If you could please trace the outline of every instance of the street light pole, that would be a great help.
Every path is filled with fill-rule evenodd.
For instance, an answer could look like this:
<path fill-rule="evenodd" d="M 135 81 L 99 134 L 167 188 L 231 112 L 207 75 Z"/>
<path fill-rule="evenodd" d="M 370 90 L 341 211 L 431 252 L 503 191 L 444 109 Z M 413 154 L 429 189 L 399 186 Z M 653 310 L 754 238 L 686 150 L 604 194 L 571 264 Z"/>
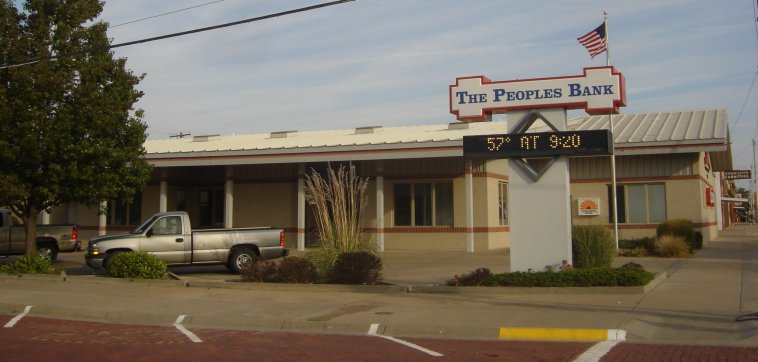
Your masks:
<path fill-rule="evenodd" d="M 755 201 L 756 197 L 756 151 L 756 139 L 752 139 L 752 154 L 753 158 L 752 177 L 752 191 L 751 189 L 749 204 L 751 205 L 752 217 L 752 223 L 755 224 L 756 222 L 756 205 Z"/>

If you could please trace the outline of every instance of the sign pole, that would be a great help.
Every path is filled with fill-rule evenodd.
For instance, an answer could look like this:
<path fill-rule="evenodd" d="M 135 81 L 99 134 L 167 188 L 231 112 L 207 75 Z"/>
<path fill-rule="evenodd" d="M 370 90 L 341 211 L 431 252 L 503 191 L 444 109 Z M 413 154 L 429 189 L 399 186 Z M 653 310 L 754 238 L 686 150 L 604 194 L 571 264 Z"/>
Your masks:
<path fill-rule="evenodd" d="M 612 192 L 613 221 L 615 245 L 617 252 L 619 249 L 618 213 L 617 188 L 616 173 L 615 152 L 610 155 L 611 164 Z M 606 41 L 606 52 L 607 66 L 611 67 L 608 26 L 608 13 L 606 9 L 604 12 L 605 21 L 604 22 Z M 609 112 L 609 121 L 612 143 L 612 147 L 615 148 L 615 139 L 612 112 Z"/>

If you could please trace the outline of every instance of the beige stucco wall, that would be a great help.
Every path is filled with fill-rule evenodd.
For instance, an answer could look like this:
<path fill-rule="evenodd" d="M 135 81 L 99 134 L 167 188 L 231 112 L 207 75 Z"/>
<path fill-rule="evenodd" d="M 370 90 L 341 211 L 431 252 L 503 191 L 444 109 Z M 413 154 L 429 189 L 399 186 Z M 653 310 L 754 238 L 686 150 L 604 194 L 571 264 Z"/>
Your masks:
<path fill-rule="evenodd" d="M 706 184 L 699 178 L 688 179 L 663 181 L 666 191 L 666 211 L 667 219 L 688 219 L 698 226 L 698 230 L 703 234 L 704 242 L 708 242 L 716 236 L 716 227 L 708 224 L 716 222 L 715 208 L 706 206 L 704 196 Z M 608 225 L 609 212 L 608 208 L 607 181 L 597 183 L 571 183 L 571 196 L 572 222 L 577 225 L 590 224 Z M 619 224 L 619 239 L 632 239 L 655 236 L 657 224 Z M 579 216 L 577 209 L 577 198 L 600 197 L 600 216 Z M 652 179 L 647 181 L 629 182 L 619 182 L 619 184 L 648 183 L 660 183 L 660 179 Z"/>
<path fill-rule="evenodd" d="M 297 197 L 297 183 L 246 183 L 234 185 L 234 212 L 233 226 L 239 227 L 272 226 L 286 228 L 293 228 L 297 226 L 297 211 L 296 207 Z"/>

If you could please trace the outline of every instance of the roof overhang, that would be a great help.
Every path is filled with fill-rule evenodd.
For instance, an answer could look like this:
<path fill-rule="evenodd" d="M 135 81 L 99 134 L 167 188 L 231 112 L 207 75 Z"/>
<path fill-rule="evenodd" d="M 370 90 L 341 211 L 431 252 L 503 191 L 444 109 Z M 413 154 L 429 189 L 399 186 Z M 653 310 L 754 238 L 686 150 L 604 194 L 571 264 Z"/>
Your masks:
<path fill-rule="evenodd" d="M 363 145 L 305 148 L 230 151 L 190 152 L 155 154 L 150 154 L 145 158 L 149 164 L 158 167 L 199 166 L 218 165 L 265 164 L 311 162 L 352 161 L 398 159 L 407 159 L 449 157 L 463 157 L 462 140 L 455 141 L 387 144 L 379 145 Z"/>

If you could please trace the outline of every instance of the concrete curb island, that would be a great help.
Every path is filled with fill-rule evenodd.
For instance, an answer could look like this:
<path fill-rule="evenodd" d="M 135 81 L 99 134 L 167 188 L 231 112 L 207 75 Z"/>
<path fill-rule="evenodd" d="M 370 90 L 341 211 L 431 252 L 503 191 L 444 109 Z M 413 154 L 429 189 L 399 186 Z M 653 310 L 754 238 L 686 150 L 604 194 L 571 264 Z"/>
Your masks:
<path fill-rule="evenodd" d="M 71 276 L 63 272 L 59 275 L 24 274 L 20 275 L 0 274 L 0 282 L 26 281 L 34 283 L 56 283 L 114 287 L 125 286 L 169 288 L 178 291 L 185 288 L 243 290 L 282 292 L 319 293 L 418 294 L 468 295 L 492 296 L 501 295 L 574 294 L 645 294 L 667 278 L 667 272 L 657 273 L 655 279 L 645 286 L 635 287 L 577 287 L 555 288 L 491 287 L 459 287 L 435 285 L 367 285 L 289 284 L 242 282 L 235 280 L 219 281 L 197 280 L 158 280 L 124 279 L 101 276 Z M 565 341 L 581 340 L 585 341 L 606 340 L 594 336 L 606 336 L 606 330 L 546 328 L 524 329 L 520 334 L 504 333 L 505 328 L 489 328 L 470 326 L 450 326 L 397 323 L 388 322 L 379 326 L 377 333 L 386 335 L 470 339 L 531 339 Z M 195 328 L 249 329 L 268 331 L 362 335 L 367 333 L 369 326 L 365 324 L 338 323 L 326 321 L 302 321 L 283 318 L 241 318 L 235 315 L 187 315 L 183 322 L 185 326 Z M 88 307 L 84 301 L 77 306 L 52 304 L 35 304 L 28 315 L 36 317 L 117 323 L 168 326 L 175 322 L 177 315 L 172 313 L 149 311 L 106 310 Z M 24 310 L 25 305 L 0 302 L 0 314 L 15 315 Z"/>
<path fill-rule="evenodd" d="M 105 276 L 71 276 L 62 271 L 59 275 L 43 274 L 23 274 L 17 275 L 0 273 L 0 280 L 15 280 L 20 279 L 32 281 L 49 281 L 95 283 L 135 284 L 157 286 L 197 288 L 216 288 L 271 291 L 324 292 L 331 293 L 345 292 L 352 293 L 413 293 L 436 294 L 471 294 L 494 295 L 547 294 L 645 294 L 660 284 L 669 275 L 665 270 L 655 274 L 655 279 L 643 286 L 617 287 L 487 287 L 465 286 L 427 285 L 352 285 L 330 284 L 300 284 L 278 283 L 243 282 L 239 280 L 213 281 L 205 280 L 185 280 L 175 275 L 170 279 L 157 280 L 116 278 Z"/>

